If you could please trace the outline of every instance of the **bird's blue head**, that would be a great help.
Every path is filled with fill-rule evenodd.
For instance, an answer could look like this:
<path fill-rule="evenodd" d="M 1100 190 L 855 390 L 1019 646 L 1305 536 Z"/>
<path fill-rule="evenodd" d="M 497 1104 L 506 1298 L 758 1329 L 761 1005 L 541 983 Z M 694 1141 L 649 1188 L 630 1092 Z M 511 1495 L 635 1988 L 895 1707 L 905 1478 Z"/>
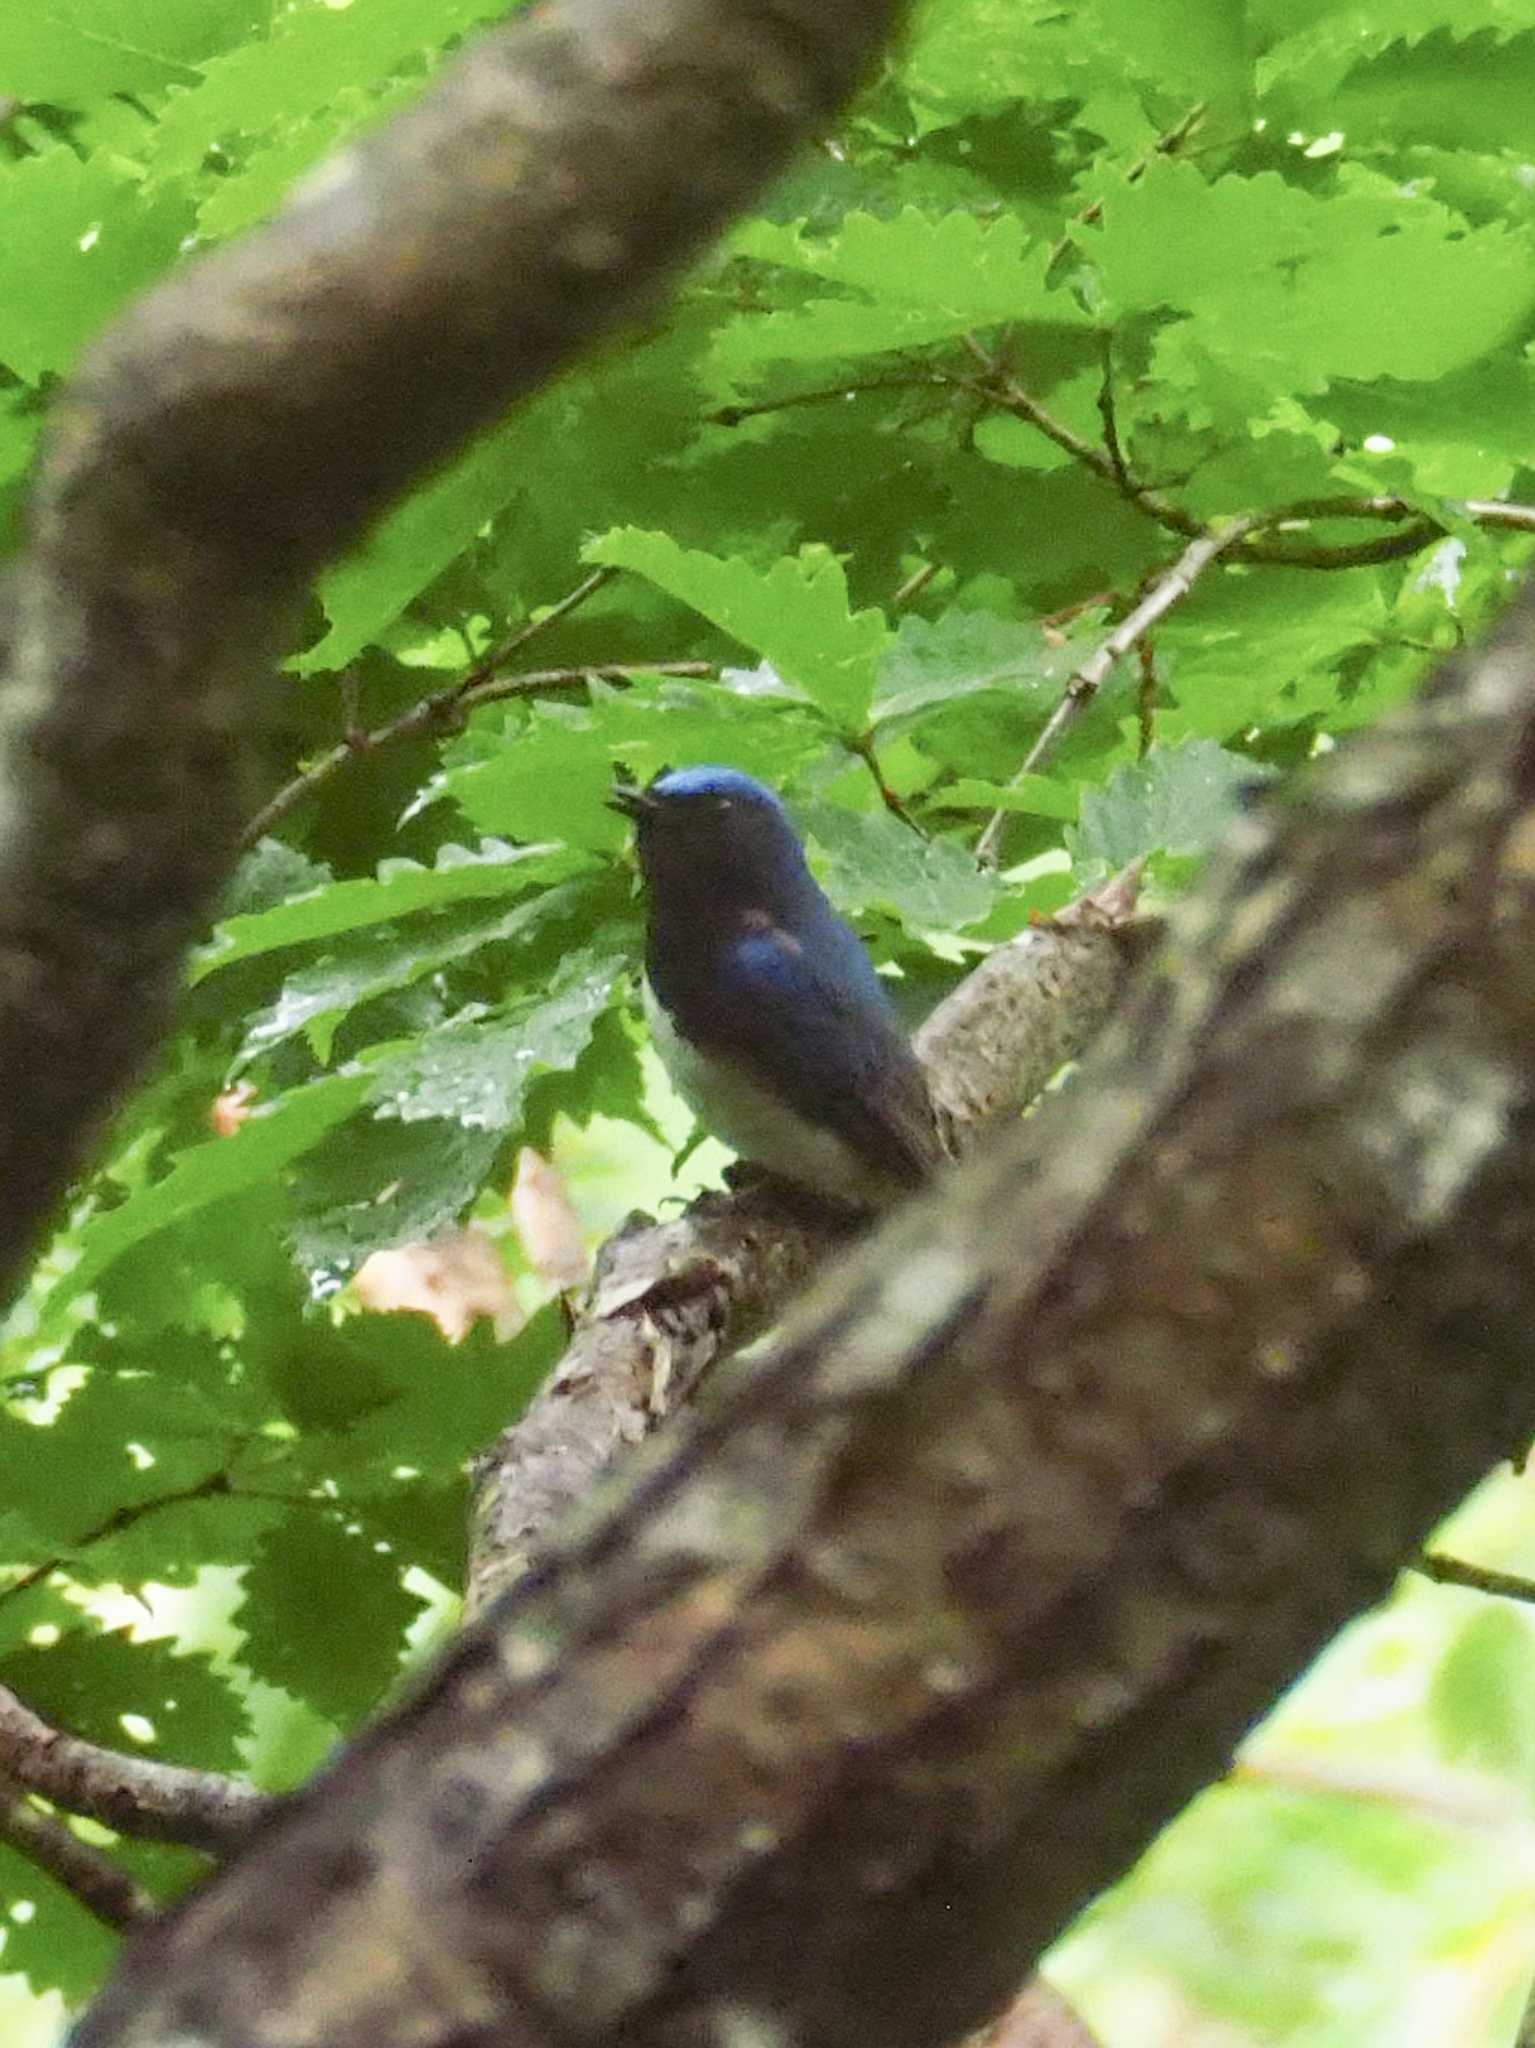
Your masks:
<path fill-rule="evenodd" d="M 662 892 L 672 898 L 706 896 L 744 898 L 770 910 L 811 883 L 799 837 L 781 800 L 772 790 L 740 770 L 712 764 L 665 771 L 644 789 L 621 785 L 615 788 L 611 806 L 635 821 L 639 859 L 653 897 Z"/>

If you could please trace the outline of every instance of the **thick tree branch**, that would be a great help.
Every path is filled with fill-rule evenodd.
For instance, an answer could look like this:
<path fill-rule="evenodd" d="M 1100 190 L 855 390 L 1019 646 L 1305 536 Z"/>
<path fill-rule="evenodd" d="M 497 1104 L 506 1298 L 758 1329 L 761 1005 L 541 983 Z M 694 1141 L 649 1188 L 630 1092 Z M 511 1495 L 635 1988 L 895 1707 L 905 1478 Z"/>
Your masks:
<path fill-rule="evenodd" d="M 4 785 L 0 814 L 0 1141 L 0 1288 L 8 1283 L 103 1118 L 161 1035 L 183 952 L 206 916 L 252 810 L 252 698 L 281 651 L 312 573 L 351 544 L 391 499 L 656 291 L 780 167 L 792 145 L 839 106 L 896 20 L 900 0 L 568 0 L 483 40 L 404 116 L 326 164 L 271 226 L 193 265 L 135 306 L 94 348 L 56 409 L 16 585 L 15 655 L 0 714 Z"/>
<path fill-rule="evenodd" d="M 563 1361 L 527 1410 L 478 1463 L 466 1585 L 467 1608 L 475 1614 L 519 1577 L 546 1531 L 590 1492 L 599 1474 L 688 1401 L 721 1357 L 769 1324 L 845 1235 L 826 1214 L 760 1184 L 734 1195 L 705 1195 L 666 1223 L 637 1215 L 601 1251 L 593 1284 Z M 1125 925 L 1135 906 L 1138 869 L 988 956 L 929 1018 L 915 1044 L 940 1111 L 959 1144 L 1032 1098 L 1092 1039 L 1116 1000 L 1138 942 Z"/>
<path fill-rule="evenodd" d="M 226 1854 L 274 1802 L 247 1784 L 212 1771 L 197 1770 L 113 1751 L 57 1729 L 24 1705 L 10 1689 L 0 1686 L 0 1776 L 74 1813 L 88 1816 L 124 1834 Z"/>
<path fill-rule="evenodd" d="M 605 2040 L 669 2048 L 729 2038 L 927 2048 L 997 2008 L 1038 1949 L 1225 1760 L 1250 1721 L 1344 1619 L 1383 1590 L 1431 1524 L 1535 1421 L 1526 1347 L 1535 1283 L 1535 680 L 1529 608 L 1414 712 L 1321 762 L 1298 791 L 1247 819 L 1074 1087 L 896 1216 L 825 1278 L 777 1340 L 584 1517 L 409 1701 L 277 1817 L 244 1858 L 143 1938 L 79 2035 L 80 2048 L 182 2041 L 294 2048 Z"/>

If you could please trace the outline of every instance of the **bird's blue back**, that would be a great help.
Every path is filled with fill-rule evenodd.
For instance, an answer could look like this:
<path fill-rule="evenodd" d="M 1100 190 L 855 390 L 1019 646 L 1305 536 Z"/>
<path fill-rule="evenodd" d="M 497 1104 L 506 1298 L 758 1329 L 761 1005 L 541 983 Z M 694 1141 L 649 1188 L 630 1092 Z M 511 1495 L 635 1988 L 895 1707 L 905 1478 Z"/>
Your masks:
<path fill-rule="evenodd" d="M 660 779 L 647 795 L 673 807 L 670 819 L 642 823 L 641 852 L 650 886 L 647 970 L 655 1000 L 690 1053 L 739 1071 L 816 1132 L 834 1134 L 875 1181 L 906 1187 L 926 1176 L 943 1156 L 927 1088 L 886 992 L 859 938 L 832 907 L 811 875 L 789 818 L 771 792 L 735 770 L 689 769 Z"/>

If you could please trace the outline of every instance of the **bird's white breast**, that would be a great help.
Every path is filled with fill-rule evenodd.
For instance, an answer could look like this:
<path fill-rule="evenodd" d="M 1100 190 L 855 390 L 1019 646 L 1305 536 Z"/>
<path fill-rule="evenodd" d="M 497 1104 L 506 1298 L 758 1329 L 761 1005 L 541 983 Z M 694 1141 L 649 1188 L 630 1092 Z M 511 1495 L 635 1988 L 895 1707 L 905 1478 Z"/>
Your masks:
<path fill-rule="evenodd" d="M 654 1046 L 679 1094 L 710 1133 L 747 1160 L 836 1201 L 864 1206 L 888 1203 L 894 1191 L 890 1182 L 872 1171 L 836 1134 L 816 1127 L 773 1096 L 733 1063 L 700 1051 L 679 1034 L 645 977 L 643 981 L 644 1010 Z"/>

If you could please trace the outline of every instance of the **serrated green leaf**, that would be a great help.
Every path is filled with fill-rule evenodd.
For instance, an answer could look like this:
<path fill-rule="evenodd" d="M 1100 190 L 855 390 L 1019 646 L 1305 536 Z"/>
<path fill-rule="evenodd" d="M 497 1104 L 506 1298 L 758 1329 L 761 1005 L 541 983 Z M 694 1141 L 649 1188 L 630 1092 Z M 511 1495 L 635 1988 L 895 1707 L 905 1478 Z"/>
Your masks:
<path fill-rule="evenodd" d="M 45 1331 L 126 1252 L 161 1231 L 214 1204 L 272 1179 L 360 1105 L 372 1084 L 371 1073 L 354 1068 L 310 1082 L 257 1109 L 233 1136 L 211 1140 L 180 1153 L 169 1174 L 114 1210 L 94 1216 L 78 1234 L 78 1259 L 51 1287 L 40 1305 Z"/>
<path fill-rule="evenodd" d="M 196 65 L 214 53 L 258 36 L 269 27 L 274 11 L 273 0 L 39 0 L 39 4 L 7 9 L 0 55 L 0 79 L 6 92 L 24 100 L 74 106 L 107 94 L 151 94 L 196 81 Z"/>
<path fill-rule="evenodd" d="M 249 1725 L 244 1705 L 228 1677 L 217 1672 L 205 1654 L 178 1652 L 169 1640 L 141 1640 L 126 1631 L 80 1627 L 48 1647 L 29 1645 L 0 1658 L 0 1679 L 43 1718 L 87 1740 L 143 1756 L 204 1769 L 230 1771 L 241 1763 L 240 1742 Z M 124 1715 L 149 1723 L 153 1733 L 125 1731 Z"/>
<path fill-rule="evenodd" d="M 336 1374 L 347 1349 L 364 1356 L 366 1370 L 391 1391 L 353 1419 L 323 1433 L 316 1430 L 273 1465 L 274 1478 L 287 1487 L 307 1487 L 327 1478 L 339 1491 L 342 1502 L 382 1522 L 391 1515 L 391 1502 L 404 1502 L 416 1481 L 398 1477 L 399 1468 L 429 1475 L 433 1487 L 459 1481 L 464 1460 L 516 1420 L 565 1348 L 565 1321 L 558 1304 L 549 1304 L 508 1343 L 497 1337 L 486 1322 L 477 1324 L 459 1344 L 449 1344 L 429 1319 L 419 1314 L 370 1315 L 349 1320 L 303 1367 L 317 1375 Z M 452 1542 L 454 1558 L 462 1560 L 463 1523 Z M 457 1584 L 456 1568 L 443 1582 Z"/>
<path fill-rule="evenodd" d="M 482 1187 L 501 1144 L 501 1131 L 469 1128 L 457 1120 L 405 1122 L 372 1118 L 350 1122 L 302 1160 L 293 1175 L 291 1234 L 294 1254 L 309 1274 L 315 1293 L 331 1293 L 373 1251 L 425 1239 L 457 1220 Z"/>
<path fill-rule="evenodd" d="M 119 161 L 100 158 L 84 161 L 63 144 L 0 166 L 0 212 L 7 224 L 0 241 L 0 358 L 29 384 L 70 367 L 83 343 L 132 295 L 169 267 L 194 222 L 190 198 L 180 185 L 165 184 L 148 194 Z"/>
<path fill-rule="evenodd" d="M 335 957 L 328 957 L 287 977 L 275 1002 L 250 1020 L 239 1059 L 243 1065 L 302 1033 L 325 1059 L 338 1024 L 353 1010 L 490 947 L 514 942 L 525 943 L 550 925 L 579 915 L 590 902 L 590 888 L 583 882 L 567 882 L 543 890 L 507 910 L 477 910 L 420 917 L 402 929 L 371 934 Z M 422 885 L 422 871 L 402 878 L 407 894 Z M 494 863 L 490 869 L 468 869 L 477 879 L 499 875 Z M 450 867 L 445 874 L 458 875 L 462 870 Z"/>
<path fill-rule="evenodd" d="M 849 914 L 874 909 L 891 912 L 916 932 L 960 930 L 985 915 L 993 900 L 994 881 L 977 867 L 971 853 L 953 841 L 941 838 L 925 839 L 885 811 L 857 813 L 831 803 L 797 804 L 796 812 L 826 857 L 828 892 Z"/>
<path fill-rule="evenodd" d="M 1299 25 L 1265 53 L 1257 66 L 1257 83 L 1263 95 L 1282 98 L 1287 104 L 1322 103 L 1336 94 L 1350 73 L 1397 48 L 1411 49 L 1429 37 L 1440 36 L 1458 41 L 1485 36 L 1490 52 L 1498 53 L 1513 36 L 1526 34 L 1532 26 L 1525 0 L 1472 0 L 1449 9 L 1443 0 L 1395 0 L 1384 13 L 1368 0 L 1354 0 L 1354 4 L 1329 5 L 1319 19 Z M 1457 83 L 1464 92 L 1466 81 L 1463 72 Z"/>
<path fill-rule="evenodd" d="M 585 946 L 562 962 L 552 994 L 500 1016 L 466 1015 L 421 1039 L 417 1045 L 383 1062 L 376 1071 L 374 1098 L 380 1115 L 408 1122 L 446 1118 L 469 1128 L 505 1133 L 517 1125 L 528 1085 L 540 1070 L 569 1070 L 588 1045 L 597 1019 L 611 1002 L 616 984 L 629 963 L 622 953 Z"/>
<path fill-rule="evenodd" d="M 930 709 L 976 694 L 999 690 L 1044 718 L 1054 709 L 1081 656 L 1080 646 L 1049 640 L 1034 623 L 1006 620 L 984 612 L 955 609 L 934 622 L 915 616 L 903 618 L 895 641 L 881 661 L 873 714 L 874 729 L 882 736 L 915 723 Z"/>
<path fill-rule="evenodd" d="M 1464 220 L 1428 197 L 1357 167 L 1345 167 L 1337 192 L 1315 197 L 1275 176 L 1206 178 L 1194 164 L 1158 159 L 1140 181 L 1106 199 L 1101 225 L 1081 237 L 1113 316 L 1164 308 L 1191 316 L 1158 339 L 1158 371 L 1176 383 L 1197 386 L 1204 361 L 1230 362 L 1244 377 L 1280 393 L 1319 389 L 1335 377 L 1433 379 L 1459 369 L 1527 328 L 1535 303 L 1529 235 L 1498 224 L 1468 231 Z M 1382 321 L 1379 308 L 1389 297 L 1407 292 L 1416 310 L 1412 322 Z"/>
<path fill-rule="evenodd" d="M 56 1992 L 71 2006 L 81 2004 L 96 1990 L 118 1954 L 120 1937 L 96 1918 L 68 1891 L 45 1874 L 34 1862 L 0 1842 L 0 1896 L 8 1910 L 0 1946 L 0 1970 L 23 1975 L 37 1993 Z"/>
<path fill-rule="evenodd" d="M 244 1578 L 244 1598 L 234 1618 L 245 1636 L 240 1655 L 255 1676 L 292 1694 L 341 1727 L 348 1728 L 378 1703 L 397 1678 L 405 1631 L 424 1603 L 401 1586 L 399 1562 L 359 1532 L 352 1535 L 337 1517 L 316 1507 L 292 1513 L 264 1538 Z"/>
<path fill-rule="evenodd" d="M 477 830 L 535 840 L 559 839 L 571 847 L 611 855 L 622 845 L 626 827 L 607 806 L 615 776 L 610 742 L 596 728 L 591 712 L 572 706 L 540 704 L 533 706 L 522 728 L 506 734 L 489 729 L 468 734 L 445 753 L 448 765 L 430 787 L 430 800 L 448 796 Z"/>
<path fill-rule="evenodd" d="M 1194 739 L 1177 746 L 1156 748 L 1144 759 L 1118 769 L 1102 790 L 1084 789 L 1081 796 L 1079 826 L 1066 832 L 1066 842 L 1079 871 L 1101 867 L 1115 871 L 1140 856 L 1152 854 L 1197 855 L 1213 848 L 1238 809 L 1244 792 L 1273 777 L 1273 771 L 1248 758 L 1228 752 L 1210 741 Z"/>
<path fill-rule="evenodd" d="M 273 128 L 320 112 L 364 80 L 382 80 L 398 69 L 418 65 L 464 29 L 507 12 L 503 0 L 355 0 L 348 8 L 316 6 L 284 9 L 276 32 L 268 38 L 247 43 L 201 65 L 199 82 L 170 101 L 161 118 L 156 161 L 166 165 L 197 166 L 210 146 L 240 135 L 261 135 Z"/>
<path fill-rule="evenodd" d="M 37 1530 L 44 1546 L 29 1562 L 75 1553 L 124 1511 L 153 1512 L 158 1502 L 207 1488 L 227 1468 L 235 1448 L 237 1425 L 222 1418 L 212 1401 L 196 1399 L 186 1386 L 141 1372 L 119 1373 L 93 1370 L 48 1424 L 0 1413 L 0 1470 L 5 1470 L 7 1498 Z"/>
<path fill-rule="evenodd" d="M 1071 15 L 1064 18 L 1058 0 L 926 0 L 915 12 L 911 46 L 901 67 L 902 82 L 928 131 L 1022 101 L 1035 103 L 1067 94 L 1076 82 L 1082 49 Z"/>
<path fill-rule="evenodd" d="M 762 573 L 745 562 L 681 548 L 668 535 L 630 528 L 616 530 L 586 544 L 583 559 L 635 570 L 712 621 L 719 628 L 762 656 L 783 679 L 798 686 L 842 731 L 861 731 L 873 693 L 876 665 L 891 636 L 882 614 L 873 610 L 850 612 L 844 568 L 827 547 L 808 546 Z"/>
<path fill-rule="evenodd" d="M 1005 785 L 972 778 L 959 778 L 936 791 L 931 807 L 946 810 L 1001 810 L 1071 821 L 1078 816 L 1079 796 L 1077 789 L 1046 776 L 1031 774 Z"/>
<path fill-rule="evenodd" d="M 376 91 L 351 85 L 337 92 L 317 117 L 281 126 L 265 144 L 249 151 L 237 171 L 221 178 L 198 208 L 198 229 L 202 237 L 221 240 L 271 216 L 301 178 L 353 131 L 382 121 L 395 109 L 419 94 L 420 78 L 409 77 Z"/>
<path fill-rule="evenodd" d="M 318 591 L 331 627 L 318 643 L 290 659 L 287 666 L 300 677 L 343 668 L 385 631 L 420 592 L 439 577 L 527 484 L 522 421 L 517 417 L 484 437 L 444 473 L 416 490 L 379 524 L 359 549 L 321 577 Z"/>
<path fill-rule="evenodd" d="M 961 210 L 934 217 L 909 206 L 891 218 L 852 212 L 832 237 L 816 237 L 760 219 L 747 222 L 734 237 L 733 252 L 796 270 L 942 324 L 932 338 L 1013 321 L 1042 321 L 1072 327 L 1087 326 L 1087 317 L 1067 294 L 1046 285 L 1050 246 L 1017 216 L 1001 212 L 985 219 Z"/>
<path fill-rule="evenodd" d="M 440 849 L 433 867 L 398 859 L 382 862 L 376 878 L 322 883 L 275 903 L 271 908 L 226 917 L 215 928 L 211 940 L 194 955 L 190 977 L 193 982 L 241 960 L 477 899 L 495 899 L 566 878 L 581 863 L 565 849 L 546 845 L 519 846 L 488 839 L 473 850 L 450 844 Z"/>

